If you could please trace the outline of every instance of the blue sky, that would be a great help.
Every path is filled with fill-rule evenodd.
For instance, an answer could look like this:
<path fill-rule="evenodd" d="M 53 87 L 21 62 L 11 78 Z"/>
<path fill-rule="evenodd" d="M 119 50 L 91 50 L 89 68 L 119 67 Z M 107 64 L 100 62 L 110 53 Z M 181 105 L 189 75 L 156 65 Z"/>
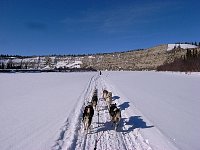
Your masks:
<path fill-rule="evenodd" d="M 200 0 L 171 0 L 167 1 L 153 0 L 0 0 L 0 54 L 36 55 L 57 54 L 82 54 L 108 52 L 120 51 L 151 47 L 160 44 L 180 42 L 200 41 L 200 21 L 199 17 L 200 13 Z"/>

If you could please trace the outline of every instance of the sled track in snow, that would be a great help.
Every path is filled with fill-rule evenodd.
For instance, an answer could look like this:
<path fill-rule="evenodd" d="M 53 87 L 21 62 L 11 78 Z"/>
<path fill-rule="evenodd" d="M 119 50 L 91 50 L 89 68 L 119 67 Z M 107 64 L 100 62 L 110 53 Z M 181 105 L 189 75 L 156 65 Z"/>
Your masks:
<path fill-rule="evenodd" d="M 60 134 L 54 145 L 52 146 L 52 150 L 66 150 L 70 149 L 87 150 L 94 150 L 95 146 L 97 150 L 107 149 L 105 150 L 150 150 L 152 149 L 148 142 L 142 136 L 138 128 L 134 129 L 133 125 L 126 125 L 123 120 L 125 120 L 130 117 L 127 111 L 122 109 L 122 120 L 119 127 L 116 132 L 110 121 L 110 117 L 107 108 L 106 104 L 102 98 L 101 100 L 102 94 L 102 90 L 105 89 L 112 92 L 114 96 L 115 95 L 120 96 L 116 92 L 111 86 L 107 85 L 106 81 L 100 76 L 96 75 L 91 78 L 86 88 L 79 97 L 79 101 L 78 101 L 76 106 L 69 116 L 63 127 L 61 129 Z M 98 100 L 97 110 L 95 110 L 90 130 L 88 134 L 84 131 L 82 123 L 82 113 L 84 108 L 88 101 L 90 101 L 95 88 L 99 89 L 98 90 L 98 94 L 99 102 Z M 114 101 L 118 105 L 123 103 L 119 98 Z"/>

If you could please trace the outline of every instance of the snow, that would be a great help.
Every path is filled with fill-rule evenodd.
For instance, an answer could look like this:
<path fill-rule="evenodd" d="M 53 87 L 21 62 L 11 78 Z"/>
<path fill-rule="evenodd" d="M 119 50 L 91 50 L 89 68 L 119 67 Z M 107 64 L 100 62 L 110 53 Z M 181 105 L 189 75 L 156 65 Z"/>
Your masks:
<path fill-rule="evenodd" d="M 179 46 L 184 49 L 191 48 L 197 48 L 197 46 L 189 44 L 168 44 L 167 52 L 168 51 L 169 51 L 173 49 L 174 49 L 175 45 L 177 48 Z"/>
<path fill-rule="evenodd" d="M 80 68 L 80 66 L 82 63 L 82 61 L 79 61 L 77 60 L 72 63 L 71 61 L 68 65 L 65 61 L 61 61 L 56 64 L 56 66 L 57 68 L 62 67 L 76 68 Z"/>
<path fill-rule="evenodd" d="M 80 66 L 82 63 L 82 61 L 74 61 L 76 62 L 66 65 L 66 67 L 73 68 L 80 68 Z"/>
<path fill-rule="evenodd" d="M 98 150 L 103 149 L 112 149 L 157 150 L 162 150 L 191 149 L 196 150 L 200 149 L 198 142 L 200 129 L 200 118 L 199 120 L 200 111 L 198 107 L 200 103 L 199 97 L 200 79 L 199 73 L 191 74 L 164 72 L 126 72 L 122 71 L 118 72 L 105 71 L 100 77 L 97 73 L 38 73 L 22 74 L 18 73 L 12 74 L 0 74 L 0 87 L 1 91 L 0 108 L 0 145 L 1 149 L 30 150 L 42 150 L 89 149 L 93 150 L 97 139 L 96 147 Z M 122 118 L 119 128 L 115 131 L 111 124 L 106 104 L 101 97 L 103 88 L 113 92 L 113 102 L 122 110 Z M 99 96 L 98 106 L 93 118 L 91 128 L 87 135 L 83 130 L 81 118 L 84 107 L 91 99 L 94 88 L 98 88 L 98 98 Z"/>
<path fill-rule="evenodd" d="M 9 149 L 10 150 L 49 150 L 52 146 L 54 142 L 58 135 L 60 128 L 66 120 L 71 111 L 76 104 L 79 100 L 79 95 L 81 95 L 83 91 L 86 87 L 90 79 L 93 75 L 93 73 L 41 73 L 20 74 L 0 74 L 0 88 L 1 92 L 0 105 L 0 149 L 3 150 Z"/>
<path fill-rule="evenodd" d="M 11 61 L 14 63 L 21 63 L 22 59 L 21 59 L 16 58 Z"/>
<path fill-rule="evenodd" d="M 57 68 L 64 67 L 66 66 L 66 62 L 64 61 L 59 61 L 56 65 Z"/>
<path fill-rule="evenodd" d="M 54 57 L 48 57 L 50 58 L 52 62 L 51 61 L 51 66 L 47 65 L 46 61 L 46 57 L 31 57 L 29 58 L 20 59 L 18 58 L 12 59 L 12 62 L 15 63 L 29 63 L 27 64 L 33 63 L 35 63 L 28 67 L 31 67 L 33 70 L 34 66 L 33 68 L 34 65 L 36 69 L 38 67 L 38 63 L 39 63 L 39 67 L 45 69 L 50 70 L 48 69 L 53 69 L 54 67 L 61 68 L 59 67 L 65 68 L 63 67 L 76 68 L 81 68 L 82 63 L 81 58 L 76 57 L 75 60 L 71 60 L 71 57 L 67 57 L 62 59 L 61 58 L 57 60 L 56 64 L 55 61 L 56 58 Z M 11 60 L 7 58 L 4 59 L 0 59 L 0 63 L 2 63 L 2 62 L 6 64 Z"/>
<path fill-rule="evenodd" d="M 96 57 L 93 56 L 88 56 L 88 58 L 92 59 Z"/>
<path fill-rule="evenodd" d="M 200 104 L 200 95 L 199 91 L 200 87 L 200 76 L 196 74 L 189 75 L 185 74 L 176 73 L 152 72 L 115 72 L 111 72 L 107 74 L 109 80 L 113 81 L 109 84 L 116 86 L 119 90 L 125 94 L 128 100 L 132 105 L 134 111 L 134 106 L 141 111 L 145 117 L 147 117 L 160 132 L 172 142 L 180 149 L 200 149 L 198 142 L 200 130 L 199 128 L 200 122 L 199 115 L 200 117 L 200 112 L 199 108 Z"/>
<path fill-rule="evenodd" d="M 48 65 L 47 65 L 42 69 L 47 70 L 51 69 L 52 68 Z"/>

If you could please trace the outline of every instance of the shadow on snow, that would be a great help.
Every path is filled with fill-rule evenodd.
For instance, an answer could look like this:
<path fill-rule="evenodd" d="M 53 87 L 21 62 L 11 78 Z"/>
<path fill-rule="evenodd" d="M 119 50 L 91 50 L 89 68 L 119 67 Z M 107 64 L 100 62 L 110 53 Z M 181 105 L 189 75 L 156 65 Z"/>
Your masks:
<path fill-rule="evenodd" d="M 101 123 L 100 121 L 99 125 L 100 125 L 98 130 L 96 131 L 98 132 L 105 131 L 114 130 L 114 126 L 113 128 L 112 123 L 110 120 L 109 122 Z"/>
<path fill-rule="evenodd" d="M 130 106 L 129 103 L 130 102 L 124 102 L 124 103 L 119 105 L 118 108 L 119 106 L 120 110 L 124 110 Z"/>
<path fill-rule="evenodd" d="M 121 127 L 120 132 L 130 132 L 137 128 L 143 128 L 141 129 L 147 128 L 151 128 L 155 126 L 148 126 L 145 121 L 140 117 L 142 116 L 131 116 L 128 120 L 127 122 L 127 118 L 123 118 L 121 119 L 121 123 L 125 126 L 129 126 L 129 128 L 125 130 L 124 131 Z"/>
<path fill-rule="evenodd" d="M 148 126 L 145 121 L 140 117 L 142 116 L 132 116 L 128 119 L 126 118 L 122 118 L 120 121 L 120 123 L 117 129 L 118 132 L 124 132 L 128 133 L 132 131 L 137 128 L 143 128 L 141 129 L 147 128 L 151 128 L 155 126 Z M 98 128 L 97 132 L 105 131 L 114 130 L 114 127 L 111 121 L 108 121 L 104 123 L 100 122 L 99 125 L 99 130 Z M 124 126 L 130 126 L 126 129 L 123 129 Z"/>
<path fill-rule="evenodd" d="M 119 96 L 113 96 L 112 99 L 114 101 L 120 98 Z"/>

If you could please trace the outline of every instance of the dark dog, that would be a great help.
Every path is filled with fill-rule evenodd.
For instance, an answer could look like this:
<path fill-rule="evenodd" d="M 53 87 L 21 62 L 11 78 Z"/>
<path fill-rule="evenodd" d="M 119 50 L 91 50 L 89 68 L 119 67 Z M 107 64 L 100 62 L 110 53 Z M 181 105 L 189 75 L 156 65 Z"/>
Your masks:
<path fill-rule="evenodd" d="M 91 124 L 93 115 L 94 115 L 94 110 L 91 103 L 89 105 L 85 107 L 83 114 L 83 120 L 84 126 L 84 130 L 87 130 L 87 132 Z"/>
<path fill-rule="evenodd" d="M 108 93 L 108 91 L 107 90 L 103 90 L 103 99 L 106 100 Z"/>
<path fill-rule="evenodd" d="M 116 102 L 115 104 L 111 104 L 109 112 L 111 120 L 115 126 L 115 130 L 116 130 L 118 126 L 121 119 L 121 111 L 118 107 L 117 109 Z"/>
<path fill-rule="evenodd" d="M 98 99 L 97 92 L 98 92 L 96 88 L 95 90 L 92 97 L 92 101 L 91 101 L 94 108 L 96 109 Z"/>

